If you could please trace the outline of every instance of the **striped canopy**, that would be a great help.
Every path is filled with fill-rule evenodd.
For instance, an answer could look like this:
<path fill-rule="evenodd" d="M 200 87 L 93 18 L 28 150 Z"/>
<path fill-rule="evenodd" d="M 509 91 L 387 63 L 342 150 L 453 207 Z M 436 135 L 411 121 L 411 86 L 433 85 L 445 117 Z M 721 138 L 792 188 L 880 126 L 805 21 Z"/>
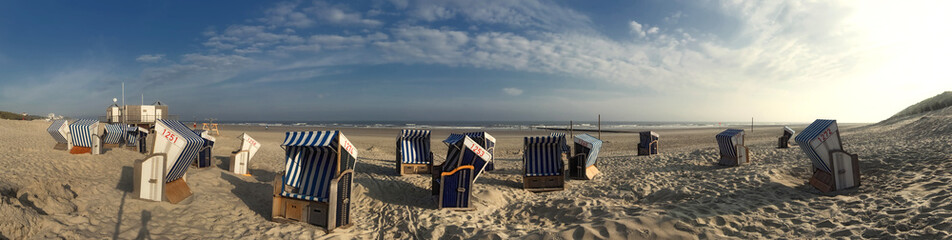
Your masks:
<path fill-rule="evenodd" d="M 834 150 L 842 150 L 842 145 L 839 138 L 838 128 L 835 120 L 831 120 L 817 119 L 794 138 L 800 147 L 812 161 L 815 168 L 831 173 L 833 172 L 830 167 L 829 151 Z"/>
<path fill-rule="evenodd" d="M 156 143 L 152 153 L 165 153 L 169 159 L 175 161 L 169 161 L 167 166 L 168 172 L 166 175 L 165 182 L 171 182 L 184 176 L 186 173 L 190 164 L 195 160 L 204 144 L 204 139 L 197 135 L 188 127 L 184 124 L 176 120 L 156 119 Z"/>
<path fill-rule="evenodd" d="M 448 151 L 446 156 L 446 160 L 442 165 L 443 172 L 449 172 L 461 166 L 472 165 L 475 169 L 474 181 L 484 169 L 487 164 L 491 162 L 493 157 L 491 153 L 478 144 L 478 142 L 472 140 L 469 136 L 462 134 L 451 134 L 447 139 L 443 141 L 447 146 Z"/>
<path fill-rule="evenodd" d="M 400 156 L 399 155 L 401 163 L 418 164 L 430 164 L 432 161 L 430 151 L 430 130 L 413 130 L 403 129 L 397 139 L 397 145 Z"/>
<path fill-rule="evenodd" d="M 74 146 L 91 148 L 93 144 L 92 141 L 92 136 L 94 133 L 95 129 L 91 129 L 100 121 L 91 119 L 82 119 L 75 121 L 69 125 L 72 141 Z"/>
<path fill-rule="evenodd" d="M 356 161 L 357 150 L 343 134 L 338 131 L 322 131 L 318 132 L 287 132 L 285 140 L 281 145 L 286 147 L 286 171 L 283 178 L 285 185 L 297 188 L 297 192 L 289 192 L 285 189 L 281 192 L 282 196 L 312 201 L 327 202 L 328 200 L 331 180 L 342 170 L 352 169 Z M 337 150 L 338 146 L 346 151 L 347 155 L 339 156 Z M 338 167 L 338 156 L 346 165 Z"/>
<path fill-rule="evenodd" d="M 737 150 L 735 145 L 739 144 L 744 145 L 743 138 L 745 132 L 741 129 L 728 129 L 716 135 L 716 140 L 717 140 L 720 152 L 722 155 L 737 158 Z"/>
<path fill-rule="evenodd" d="M 121 143 L 125 135 L 127 134 L 125 126 L 118 124 L 105 124 L 105 135 L 103 141 L 104 144 L 117 144 Z"/>
<path fill-rule="evenodd" d="M 127 145 L 131 146 L 135 146 L 137 143 L 139 138 L 142 137 L 146 136 L 148 132 L 146 129 L 132 125 L 126 127 L 126 139 Z"/>
<path fill-rule="evenodd" d="M 524 154 L 523 158 L 526 176 L 553 176 L 563 174 L 564 168 L 564 163 L 562 159 L 562 146 L 565 145 L 564 133 L 562 136 L 550 136 L 528 137 L 524 137 Z"/>
<path fill-rule="evenodd" d="M 588 134 L 582 134 L 574 136 L 574 141 L 577 146 L 573 155 L 581 153 L 585 153 L 587 157 L 585 163 L 585 167 L 594 165 L 597 161 L 597 156 L 599 152 L 602 145 L 602 141 Z M 578 146 L 582 146 L 581 150 Z"/>
<path fill-rule="evenodd" d="M 561 150 L 566 153 L 570 152 L 570 146 L 568 146 L 565 140 L 566 134 L 567 133 L 550 133 L 551 138 L 552 137 L 560 138 L 564 141 L 562 141 Z"/>
<path fill-rule="evenodd" d="M 69 143 L 67 136 L 69 132 L 68 122 L 64 119 L 59 120 L 55 120 L 50 126 L 47 130 L 49 134 L 53 137 L 56 142 L 65 144 Z"/>

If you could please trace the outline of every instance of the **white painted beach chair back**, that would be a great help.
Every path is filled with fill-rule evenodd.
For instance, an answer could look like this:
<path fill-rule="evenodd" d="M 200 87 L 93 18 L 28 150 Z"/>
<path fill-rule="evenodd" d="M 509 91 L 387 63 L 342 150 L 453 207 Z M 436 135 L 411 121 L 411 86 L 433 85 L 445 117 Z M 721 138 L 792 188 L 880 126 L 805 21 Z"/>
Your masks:
<path fill-rule="evenodd" d="M 248 169 L 250 161 L 256 153 L 261 146 L 261 144 L 251 137 L 247 133 L 243 133 L 237 137 L 241 142 L 239 149 L 233 153 L 229 167 L 230 171 L 236 174 L 250 175 L 249 169 Z"/>
<path fill-rule="evenodd" d="M 248 151 L 247 158 L 249 160 L 254 157 L 254 156 L 258 150 L 261 146 L 258 142 L 249 135 L 246 133 L 241 133 L 243 134 L 238 137 L 240 138 L 242 142 L 239 151 Z"/>
<path fill-rule="evenodd" d="M 70 133 L 68 121 L 64 119 L 54 121 L 51 125 L 47 130 L 57 143 L 56 149 L 63 150 L 69 150 L 72 146 L 72 141 Z"/>

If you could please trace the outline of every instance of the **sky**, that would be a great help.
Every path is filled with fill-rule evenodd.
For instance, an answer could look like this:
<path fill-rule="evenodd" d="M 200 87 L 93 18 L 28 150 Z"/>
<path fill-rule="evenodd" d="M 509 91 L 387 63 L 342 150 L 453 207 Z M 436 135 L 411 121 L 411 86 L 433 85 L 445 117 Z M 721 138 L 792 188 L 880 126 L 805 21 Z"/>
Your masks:
<path fill-rule="evenodd" d="M 773 122 L 809 122 L 820 117 L 847 122 L 877 122 L 921 100 L 952 89 L 948 60 L 952 54 L 951 1 L 757 1 L 729 0 L 671 1 L 417 0 L 283 1 L 230 1 L 0 1 L 0 110 L 45 115 L 49 113 L 76 117 L 104 115 L 113 98 L 121 98 L 124 83 L 126 104 L 162 102 L 183 121 L 211 119 L 242 121 L 593 121 L 599 113 L 605 121 L 657 121 L 742 122 L 750 120 Z"/>

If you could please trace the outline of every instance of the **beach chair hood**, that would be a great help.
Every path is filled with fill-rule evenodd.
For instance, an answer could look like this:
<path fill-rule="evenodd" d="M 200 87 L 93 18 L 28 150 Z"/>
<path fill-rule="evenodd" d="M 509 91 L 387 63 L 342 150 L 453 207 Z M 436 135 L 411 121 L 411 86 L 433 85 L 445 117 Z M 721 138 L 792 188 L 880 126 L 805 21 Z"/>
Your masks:
<path fill-rule="evenodd" d="M 599 152 L 602 145 L 602 141 L 588 134 L 582 134 L 574 136 L 574 143 L 578 144 L 584 147 L 590 149 L 586 156 L 585 166 L 591 166 L 597 163 L 597 156 Z"/>
<path fill-rule="evenodd" d="M 127 127 L 123 125 L 119 124 L 105 124 L 105 137 L 103 141 L 104 144 L 119 144 L 127 133 L 126 129 Z"/>
<path fill-rule="evenodd" d="M 93 135 L 96 134 L 96 128 L 98 127 L 99 121 L 90 119 L 81 119 L 76 121 L 69 125 L 69 130 L 72 138 L 72 142 L 74 146 L 91 148 L 93 147 Z"/>
<path fill-rule="evenodd" d="M 563 175 L 564 165 L 562 159 L 562 147 L 565 143 L 564 133 L 562 136 L 551 136 L 529 137 L 524 137 L 524 150 L 525 172 L 526 176 L 546 176 Z"/>
<path fill-rule="evenodd" d="M 398 137 L 400 156 L 402 163 L 417 164 L 428 164 L 432 162 L 431 156 L 430 135 L 430 130 L 413 130 L 403 129 Z"/>
<path fill-rule="evenodd" d="M 246 150 L 249 152 L 248 157 L 248 159 L 252 159 L 260 147 L 260 143 L 259 143 L 249 135 L 247 133 L 243 133 L 237 137 L 242 141 L 241 146 L 240 150 L 238 151 Z"/>
<path fill-rule="evenodd" d="M 832 174 L 830 159 L 828 160 L 829 152 L 833 150 L 842 150 L 842 145 L 839 136 L 836 120 L 817 119 L 794 138 L 796 142 L 812 161 L 814 167 L 821 170 Z"/>
<path fill-rule="evenodd" d="M 149 131 L 145 129 L 137 126 L 128 126 L 124 129 L 126 129 L 126 141 L 129 146 L 135 146 L 139 140 L 140 137 L 144 137 L 148 132 Z"/>
<path fill-rule="evenodd" d="M 153 154 L 160 153 L 164 153 L 169 161 L 166 162 L 166 168 L 168 172 L 165 177 L 165 182 L 171 182 L 183 177 L 191 164 L 197 157 L 205 142 L 203 138 L 196 134 L 189 128 L 181 122 L 175 120 L 157 119 L 155 126 L 155 142 L 153 148 Z"/>
<path fill-rule="evenodd" d="M 735 146 L 739 144 L 744 146 L 744 130 L 740 129 L 728 129 L 716 135 L 716 137 L 719 147 L 721 155 L 728 156 L 734 158 L 738 158 L 738 153 Z"/>
<path fill-rule="evenodd" d="M 446 159 L 442 166 L 444 172 L 449 172 L 461 166 L 472 165 L 474 168 L 475 175 L 473 181 L 478 178 L 479 174 L 483 171 L 487 164 L 492 161 L 492 154 L 484 148 L 477 142 L 472 139 L 467 135 L 463 134 L 452 134 L 442 142 L 447 143 L 448 152 Z"/>
<path fill-rule="evenodd" d="M 64 119 L 59 120 L 55 120 L 50 126 L 47 130 L 49 134 L 53 137 L 56 142 L 59 143 L 67 144 L 71 142 L 69 135 L 70 131 L 68 121 Z"/>

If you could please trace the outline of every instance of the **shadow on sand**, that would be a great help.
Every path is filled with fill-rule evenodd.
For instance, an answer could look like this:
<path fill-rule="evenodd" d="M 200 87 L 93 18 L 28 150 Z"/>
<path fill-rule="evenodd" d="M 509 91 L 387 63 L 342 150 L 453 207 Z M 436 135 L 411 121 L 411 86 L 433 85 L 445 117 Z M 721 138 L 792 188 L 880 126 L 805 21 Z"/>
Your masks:
<path fill-rule="evenodd" d="M 229 173 L 221 173 L 221 178 L 229 182 L 235 187 L 232 191 L 238 198 L 254 212 L 266 219 L 271 219 L 271 202 L 273 189 L 269 180 L 263 183 L 259 182 L 249 182 L 244 180 Z M 273 177 L 274 173 L 268 173 Z M 268 175 L 263 173 L 262 175 Z"/>

